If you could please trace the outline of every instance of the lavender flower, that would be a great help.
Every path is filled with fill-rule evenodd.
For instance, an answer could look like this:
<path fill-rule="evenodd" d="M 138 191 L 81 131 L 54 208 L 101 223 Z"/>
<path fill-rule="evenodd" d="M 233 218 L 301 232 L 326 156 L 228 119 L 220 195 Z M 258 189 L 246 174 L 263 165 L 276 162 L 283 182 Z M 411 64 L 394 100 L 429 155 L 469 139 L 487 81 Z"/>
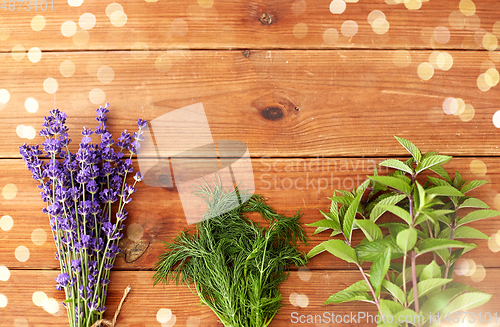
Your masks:
<path fill-rule="evenodd" d="M 133 184 L 126 183 L 125 178 L 134 171 L 132 155 L 138 152 L 147 122 L 141 119 L 137 121 L 138 131 L 131 134 L 125 130 L 115 142 L 106 124 L 109 105 L 97 109 L 97 128 L 93 131 L 89 128 L 83 127 L 82 136 L 76 154 L 69 151 L 70 140 L 66 123 L 67 115 L 57 109 L 51 110 L 45 118 L 39 135 L 46 139 L 41 146 L 24 144 L 18 149 L 33 178 L 39 182 L 40 196 L 46 206 L 41 210 L 47 214 L 56 246 L 55 258 L 60 262 L 61 272 L 56 279 L 58 290 L 65 290 L 68 301 L 62 304 L 67 308 L 70 327 L 85 327 L 79 323 L 84 321 L 88 327 L 101 318 L 106 308 L 104 304 L 106 298 L 110 272 L 117 255 L 122 252 L 117 243 L 123 236 L 124 222 L 128 214 L 123 207 L 132 200 L 131 196 L 136 190 L 135 185 L 142 180 L 142 176 L 138 171 L 135 175 Z M 93 134 L 100 140 L 95 144 L 91 143 Z M 130 154 L 124 160 L 124 150 L 128 150 Z M 118 210 L 111 209 L 117 203 Z M 112 220 L 111 211 L 116 216 Z"/>

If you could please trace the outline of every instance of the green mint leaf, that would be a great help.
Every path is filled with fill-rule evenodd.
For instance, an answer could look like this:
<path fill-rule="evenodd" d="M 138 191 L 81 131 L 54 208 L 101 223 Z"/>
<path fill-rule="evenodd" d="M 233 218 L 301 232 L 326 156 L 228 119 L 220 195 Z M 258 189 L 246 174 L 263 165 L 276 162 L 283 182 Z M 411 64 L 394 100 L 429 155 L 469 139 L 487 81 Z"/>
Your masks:
<path fill-rule="evenodd" d="M 400 178 L 388 176 L 370 176 L 369 178 L 381 184 L 399 191 L 407 195 L 410 195 L 411 191 L 411 186 Z"/>
<path fill-rule="evenodd" d="M 355 222 L 355 226 L 358 226 L 363 232 L 365 236 L 370 242 L 376 240 L 382 239 L 383 235 L 381 230 L 379 226 L 378 226 L 373 222 L 369 220 L 360 219 L 356 219 Z"/>
<path fill-rule="evenodd" d="M 420 279 L 421 281 L 423 280 L 435 278 L 440 278 L 442 273 L 442 272 L 439 265 L 433 260 L 432 262 L 423 269 L 420 275 Z"/>
<path fill-rule="evenodd" d="M 441 177 L 445 179 L 447 181 L 451 183 L 451 179 L 449 175 L 443 167 L 439 165 L 431 167 L 428 169 L 430 170 L 437 174 Z"/>
<path fill-rule="evenodd" d="M 434 156 L 430 156 L 423 159 L 419 163 L 416 168 L 416 174 L 418 174 L 423 171 L 437 165 L 441 165 L 451 160 L 452 158 L 451 156 L 439 155 L 432 155 Z"/>
<path fill-rule="evenodd" d="M 475 221 L 487 218 L 491 218 L 493 217 L 500 216 L 500 211 L 492 210 L 479 210 L 471 212 L 461 219 L 458 220 L 457 225 L 458 226 L 466 224 Z"/>
<path fill-rule="evenodd" d="M 325 251 L 325 249 L 323 243 L 325 242 L 322 242 L 311 249 L 307 254 L 307 258 L 309 259 Z"/>
<path fill-rule="evenodd" d="M 370 213 L 370 220 L 374 222 L 388 210 L 383 208 L 382 209 L 381 205 L 394 205 L 407 197 L 403 194 L 396 194 L 383 199 L 378 203 L 373 208 Z"/>
<path fill-rule="evenodd" d="M 343 231 L 346 238 L 350 243 L 351 240 L 352 232 L 354 225 L 354 221 L 363 192 L 359 192 L 356 196 L 347 210 L 344 217 L 343 222 Z"/>
<path fill-rule="evenodd" d="M 463 284 L 457 283 L 449 283 L 444 291 L 432 296 L 425 301 L 421 308 L 421 312 L 425 313 L 427 316 L 426 318 L 435 314 L 439 311 L 443 309 L 446 305 L 450 303 L 451 300 L 460 294 L 468 290 L 469 286 Z"/>
<path fill-rule="evenodd" d="M 388 159 L 378 164 L 381 166 L 392 168 L 405 172 L 411 175 L 413 174 L 413 169 L 403 162 L 399 160 L 395 159 Z"/>
<path fill-rule="evenodd" d="M 403 138 L 402 138 L 395 136 L 396 140 L 410 153 L 417 163 L 419 163 L 421 161 L 422 155 L 420 150 L 411 142 Z"/>
<path fill-rule="evenodd" d="M 382 287 L 386 290 L 398 301 L 402 304 L 404 305 L 406 302 L 406 298 L 404 293 L 400 287 L 393 283 L 385 279 L 383 279 L 382 283 Z"/>
<path fill-rule="evenodd" d="M 394 205 L 388 205 L 382 204 L 384 205 L 380 205 L 381 208 L 386 210 L 394 214 L 402 219 L 409 225 L 411 225 L 411 217 L 409 212 L 402 208 Z"/>
<path fill-rule="evenodd" d="M 455 312 L 460 312 L 469 310 L 484 304 L 488 302 L 493 295 L 480 292 L 469 292 L 458 296 L 447 306 L 441 311 L 442 317 Z"/>
<path fill-rule="evenodd" d="M 418 297 L 420 298 L 435 289 L 441 287 L 446 284 L 452 281 L 452 279 L 436 278 L 431 278 L 433 279 L 429 279 L 421 281 L 417 283 L 417 289 Z M 408 304 L 412 304 L 414 299 L 414 289 L 412 288 L 409 293 L 409 294 L 407 298 Z"/>
<path fill-rule="evenodd" d="M 476 198 L 467 198 L 459 207 L 459 209 L 464 208 L 475 208 L 488 209 L 491 207 L 484 202 L 483 201 Z"/>
<path fill-rule="evenodd" d="M 405 253 L 412 249 L 415 245 L 417 240 L 417 231 L 413 228 L 408 228 L 398 233 L 396 241 L 397 244 Z"/>
<path fill-rule="evenodd" d="M 464 196 L 460 191 L 453 187 L 449 185 L 445 185 L 447 186 L 438 186 L 427 189 L 426 192 L 429 195 L 450 196 Z"/>
<path fill-rule="evenodd" d="M 425 253 L 442 249 L 455 248 L 474 248 L 477 246 L 474 244 L 469 244 L 454 240 L 444 239 L 425 239 L 420 241 L 417 245 L 418 251 L 418 256 Z"/>
<path fill-rule="evenodd" d="M 357 258 L 356 251 L 348 245 L 342 240 L 332 239 L 334 240 L 329 240 L 322 243 L 324 249 L 332 254 L 337 257 L 348 262 L 348 263 L 352 263 L 357 264 Z"/>
<path fill-rule="evenodd" d="M 376 297 L 379 297 L 382 283 L 383 280 L 390 267 L 391 255 L 390 249 L 388 246 L 384 251 L 373 263 L 370 270 L 370 282 L 374 288 Z"/>
<path fill-rule="evenodd" d="M 470 191 L 487 183 L 489 182 L 485 180 L 473 180 L 466 183 L 466 184 L 462 186 L 461 191 L 464 194 Z"/>

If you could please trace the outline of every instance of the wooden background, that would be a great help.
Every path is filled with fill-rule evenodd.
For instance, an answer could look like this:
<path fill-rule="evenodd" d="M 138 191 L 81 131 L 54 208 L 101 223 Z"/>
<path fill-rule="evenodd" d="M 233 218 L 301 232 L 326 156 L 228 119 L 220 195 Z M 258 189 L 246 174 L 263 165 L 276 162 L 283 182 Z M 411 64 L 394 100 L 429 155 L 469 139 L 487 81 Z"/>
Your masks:
<path fill-rule="evenodd" d="M 389 157 L 407 156 L 392 135 L 411 139 L 420 149 L 456 156 L 446 167 L 461 172 L 466 179 L 481 178 L 491 182 L 473 194 L 500 210 L 499 131 L 498 78 L 500 23 L 500 2 L 491 0 L 369 0 L 307 0 L 243 1 L 209 0 L 149 1 L 134 0 L 102 1 L 54 0 L 45 11 L 23 2 L 20 9 L 10 10 L 8 1 L 0 10 L 0 173 L 0 325 L 16 327 L 66 325 L 66 315 L 60 303 L 64 295 L 54 289 L 58 263 L 52 256 L 55 250 L 36 186 L 17 152 L 21 143 L 41 143 L 37 133 L 48 110 L 56 107 L 66 112 L 73 139 L 83 126 L 94 126 L 95 107 L 110 102 L 109 124 L 115 135 L 124 129 L 134 130 L 137 118 L 152 120 L 168 112 L 202 101 L 214 140 L 245 141 L 251 155 L 256 192 L 265 196 L 276 210 L 291 214 L 301 209 L 305 224 L 321 219 L 318 209 L 326 210 L 334 188 L 349 188 L 373 172 L 373 165 Z M 217 326 L 217 318 L 184 286 L 152 287 L 152 267 L 162 250 L 162 241 L 187 227 L 178 192 L 172 188 L 157 188 L 141 185 L 130 206 L 123 255 L 116 261 L 109 292 L 106 317 L 112 317 L 126 284 L 133 287 L 118 320 L 118 326 Z M 292 324 L 292 312 L 304 315 L 328 312 L 343 315 L 363 311 L 375 315 L 374 306 L 359 303 L 320 306 L 328 296 L 360 278 L 353 266 L 325 254 L 313 259 L 306 269 L 294 270 L 282 289 L 284 306 L 270 326 L 304 326 L 312 324 Z M 471 268 L 465 276 L 453 276 L 493 295 L 492 301 L 475 311 L 496 313 L 500 303 L 500 221 L 496 218 L 477 222 L 474 226 L 493 237 L 465 256 Z M 319 234 L 311 238 L 310 247 L 327 238 Z M 162 315 L 170 309 L 173 316 L 167 323 Z"/>

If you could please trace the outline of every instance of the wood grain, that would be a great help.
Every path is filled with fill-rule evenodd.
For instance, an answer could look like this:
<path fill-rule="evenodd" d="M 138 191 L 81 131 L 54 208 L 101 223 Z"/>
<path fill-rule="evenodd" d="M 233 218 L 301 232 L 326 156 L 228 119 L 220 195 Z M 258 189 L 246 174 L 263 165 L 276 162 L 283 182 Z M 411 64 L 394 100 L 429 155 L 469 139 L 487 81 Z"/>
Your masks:
<path fill-rule="evenodd" d="M 136 272 L 125 271 L 111 273 L 111 282 L 108 292 L 107 310 L 105 316 L 111 320 L 126 286 L 131 285 L 132 289 L 127 298 L 116 324 L 125 327 L 142 327 L 159 325 L 157 314 L 160 309 L 170 309 L 177 326 L 206 326 L 211 327 L 220 326 L 215 315 L 206 307 L 200 305 L 198 297 L 190 292 L 185 285 L 168 285 L 164 288 L 160 286 L 152 287 L 152 272 Z M 316 271 L 292 272 L 289 278 L 281 287 L 284 305 L 279 311 L 270 326 L 289 326 L 293 324 L 299 326 L 310 326 L 306 323 L 292 323 L 304 315 L 303 322 L 311 315 L 332 315 L 348 315 L 349 323 L 351 319 L 351 314 L 357 316 L 361 312 L 376 316 L 376 307 L 370 303 L 356 302 L 334 305 L 321 305 L 330 295 L 343 289 L 360 279 L 359 273 L 352 271 Z M 64 293 L 55 290 L 53 279 L 58 275 L 53 271 L 38 271 L 12 270 L 9 281 L 0 282 L 0 294 L 7 296 L 8 302 L 6 307 L 0 308 L 5 326 L 12 326 L 15 322 L 27 324 L 31 326 L 67 325 L 66 314 L 60 303 L 64 298 Z M 467 277 L 453 276 L 458 280 L 467 283 L 480 290 L 492 294 L 492 299 L 484 305 L 471 311 L 476 314 L 490 312 L 493 316 L 498 310 L 497 302 L 500 295 L 500 287 L 496 281 L 500 278 L 500 270 L 496 268 L 488 268 L 483 282 L 474 283 Z M 48 298 L 55 298 L 59 303 L 59 309 L 54 316 L 33 303 L 34 292 L 44 292 Z M 374 326 L 363 319 L 356 318 L 356 326 Z M 323 321 L 322 326 L 334 326 Z M 476 323 L 471 325 L 478 326 L 484 325 Z"/>
<path fill-rule="evenodd" d="M 269 199 L 268 203 L 279 212 L 284 212 L 291 215 L 300 210 L 303 223 L 310 223 L 323 218 L 318 210 L 328 210 L 330 203 L 328 199 L 335 189 L 351 189 L 373 173 L 374 165 L 380 161 L 375 159 L 335 158 L 318 159 L 266 159 L 252 160 L 253 174 L 245 177 L 255 179 L 255 194 L 260 194 Z M 1 215 L 10 215 L 15 223 L 10 231 L 0 230 L 0 265 L 4 265 L 12 269 L 57 269 L 58 262 L 53 259 L 55 250 L 51 237 L 47 217 L 41 213 L 42 204 L 36 182 L 31 179 L 21 160 L 1 160 L 0 171 L 5 172 L 0 179 L 0 188 L 13 181 L 17 188 L 17 195 L 10 201 L 0 196 Z M 125 239 L 121 242 L 124 253 L 116 262 L 116 270 L 151 270 L 159 255 L 164 252 L 162 243 L 168 237 L 176 235 L 180 230 L 195 227 L 186 223 L 180 197 L 176 188 L 151 187 L 141 183 L 127 210 L 130 214 L 126 222 Z M 494 208 L 499 209 L 500 171 L 495 159 L 491 158 L 474 159 L 483 162 L 487 170 L 486 176 L 475 176 L 470 170 L 472 159 L 466 158 L 456 158 L 445 166 L 451 171 L 460 171 L 466 180 L 485 178 L 491 182 L 476 190 L 472 191 L 471 195 L 480 198 Z M 486 267 L 497 267 L 500 257 L 500 252 L 493 253 L 486 240 L 475 240 L 479 247 L 464 256 Z M 309 266 L 312 269 L 355 269 L 357 268 L 331 256 L 312 259 Z M 500 230 L 500 221 L 497 217 L 476 222 L 472 225 L 491 237 Z M 304 252 L 320 242 L 328 239 L 328 234 L 324 233 L 313 236 L 314 227 L 305 227 L 311 239 L 309 246 L 300 247 Z M 16 259 L 15 252 L 18 247 L 24 245 L 30 250 L 30 258 L 25 262 L 21 262 Z M 36 245 L 33 241 L 39 239 L 33 235 L 35 229 L 42 229 L 47 236 L 47 241 L 41 245 Z M 362 233 L 355 233 L 354 242 L 360 242 Z M 15 183 L 10 176 L 16 176 Z"/>
<path fill-rule="evenodd" d="M 400 5 L 387 5 L 396 1 L 372 1 L 353 3 L 349 1 L 343 14 L 331 14 L 329 1 L 280 0 L 266 1 L 257 0 L 240 2 L 225 0 L 199 2 L 202 6 L 192 1 L 184 0 L 173 3 L 162 1 L 150 2 L 127 0 L 119 1 L 126 18 L 118 13 L 112 16 L 113 9 L 107 10 L 108 2 L 86 2 L 79 7 L 70 7 L 64 0 L 53 0 L 53 8 L 49 5 L 48 10 L 29 10 L 26 4 L 14 11 L 0 9 L 2 26 L 0 51 L 9 52 L 17 45 L 22 45 L 26 50 L 37 47 L 43 50 L 122 50 L 139 49 L 162 50 L 176 48 L 203 49 L 299 49 L 366 48 L 375 49 L 411 48 L 482 49 L 474 40 L 475 33 L 490 32 L 500 13 L 500 5 L 494 0 L 475 1 L 475 11 L 467 12 L 473 16 L 458 15 L 458 19 L 450 21 L 449 17 L 452 12 L 459 12 L 459 1 L 424 1 L 419 10 L 408 10 L 402 0 Z M 377 34 L 368 21 L 369 14 L 375 10 L 382 11 L 390 26 L 385 34 Z M 357 25 L 357 33 L 353 36 L 342 29 L 343 22 L 353 20 Z M 81 15 L 91 13 L 95 18 L 95 26 L 86 22 L 80 23 Z M 438 27 L 448 28 L 448 33 L 443 36 L 434 37 L 434 30 Z M 34 16 L 44 16 L 44 24 L 36 23 L 31 27 Z M 73 30 L 64 28 L 63 24 L 69 21 L 73 23 Z M 476 35 L 480 45 L 482 35 Z"/>
<path fill-rule="evenodd" d="M 94 118 L 96 106 L 89 100 L 112 103 L 108 123 L 115 134 L 124 129 L 134 130 L 137 118 L 153 120 L 176 109 L 200 102 L 204 105 L 212 139 L 217 140 L 238 140 L 247 144 L 251 157 L 340 157 L 372 157 L 405 155 L 405 151 L 394 142 L 393 135 L 406 137 L 426 150 L 434 150 L 444 154 L 467 156 L 498 156 L 497 130 L 492 121 L 494 113 L 499 109 L 496 97 L 498 85 L 485 93 L 477 88 L 477 77 L 486 71 L 488 56 L 485 52 L 453 51 L 453 67 L 447 71 L 437 70 L 428 82 L 418 78 L 417 67 L 430 59 L 431 51 L 412 51 L 409 67 L 399 68 L 393 62 L 394 51 L 335 51 L 255 51 L 247 58 L 239 51 L 201 51 L 151 52 L 148 58 L 139 60 L 132 58 L 128 52 L 47 53 L 35 64 L 25 59 L 17 63 L 7 53 L 0 56 L 7 64 L 0 66 L 0 83 L 10 94 L 8 102 L 1 106 L 3 118 L 0 122 L 0 157 L 19 157 L 18 146 L 24 142 L 15 131 L 28 125 L 31 133 L 37 131 L 49 109 L 58 108 L 68 113 L 68 124 L 74 139 L 83 126 L 92 127 L 96 125 Z M 444 100 L 451 97 L 463 99 L 464 103 L 473 107 L 470 117 L 444 114 L 442 108 Z M 65 60 L 71 60 L 77 68 L 73 76 L 61 76 L 60 67 Z M 25 109 L 27 98 L 34 98 L 38 103 L 38 111 L 31 113 Z M 53 92 L 53 81 L 46 82 L 48 77 L 57 80 L 57 92 L 49 94 L 43 89 Z M 165 137 L 164 131 L 154 131 L 157 138 Z M 42 141 L 37 137 L 29 143 Z"/>

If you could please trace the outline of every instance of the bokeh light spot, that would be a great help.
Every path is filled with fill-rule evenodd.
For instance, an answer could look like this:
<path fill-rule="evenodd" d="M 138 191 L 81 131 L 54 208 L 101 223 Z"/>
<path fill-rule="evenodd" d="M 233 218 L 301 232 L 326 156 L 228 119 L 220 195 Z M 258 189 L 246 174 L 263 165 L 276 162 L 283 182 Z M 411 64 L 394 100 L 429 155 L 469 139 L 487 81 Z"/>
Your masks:
<path fill-rule="evenodd" d="M 25 101 L 25 108 L 28 112 L 33 113 L 37 112 L 39 108 L 39 105 L 37 100 L 32 97 L 28 97 Z"/>
<path fill-rule="evenodd" d="M 471 173 L 478 177 L 482 177 L 486 175 L 487 171 L 487 167 L 483 161 L 479 159 L 475 159 L 471 161 L 470 165 L 470 169 Z"/>
<path fill-rule="evenodd" d="M 477 86 L 481 91 L 485 92 L 489 90 L 490 90 L 492 82 L 491 78 L 490 76 L 483 73 L 484 74 L 480 74 L 477 79 Z"/>
<path fill-rule="evenodd" d="M 492 121 L 493 119 L 493 123 L 496 128 L 500 128 L 500 110 L 498 111 L 496 111 L 493 116 Z M 499 209 L 497 210 L 500 210 L 500 206 Z"/>
<path fill-rule="evenodd" d="M 356 35 L 358 31 L 358 25 L 355 21 L 349 20 L 343 23 L 341 27 L 341 34 L 347 37 L 352 37 Z"/>
<path fill-rule="evenodd" d="M 447 27 L 441 26 L 439 26 L 434 29 L 434 31 L 433 36 L 435 41 L 441 44 L 446 44 L 450 39 L 450 32 Z"/>
<path fill-rule="evenodd" d="M 453 29 L 463 29 L 465 25 L 465 16 L 459 11 L 452 11 L 448 17 L 448 22 Z"/>
<path fill-rule="evenodd" d="M 465 107 L 464 111 L 459 116 L 462 121 L 467 122 L 473 119 L 473 118 L 475 114 L 475 110 L 473 106 L 469 104 L 466 104 Z"/>
<path fill-rule="evenodd" d="M 456 102 L 457 100 L 458 106 L 457 110 L 454 114 L 453 112 L 453 115 L 460 115 L 464 113 L 466 104 L 465 103 L 463 99 L 459 98 L 455 98 Z"/>
<path fill-rule="evenodd" d="M 0 308 L 3 308 L 7 306 L 8 302 L 8 300 L 6 296 L 2 294 L 0 294 Z"/>
<path fill-rule="evenodd" d="M 73 43 L 78 46 L 84 46 L 89 42 L 90 36 L 89 32 L 85 30 L 81 29 L 82 30 L 78 30 L 73 36 Z"/>
<path fill-rule="evenodd" d="M 66 37 L 70 37 L 74 35 L 75 34 L 77 30 L 77 26 L 75 22 L 71 21 L 65 21 L 61 26 L 61 31 L 62 35 Z"/>
<path fill-rule="evenodd" d="M 34 16 L 31 21 L 31 26 L 32 30 L 37 32 L 43 30 L 46 24 L 46 20 L 45 20 L 44 16 L 38 15 L 36 16 Z"/>
<path fill-rule="evenodd" d="M 134 241 L 138 241 L 139 240 L 143 237 L 144 231 L 143 226 L 137 223 L 133 223 L 129 225 L 127 229 L 127 236 L 130 240 Z"/>
<path fill-rule="evenodd" d="M 48 299 L 47 295 L 43 292 L 41 291 L 37 291 L 33 293 L 32 298 L 33 303 L 37 306 L 42 307 L 45 305 Z"/>
<path fill-rule="evenodd" d="M 29 249 L 25 246 L 18 246 L 15 251 L 15 256 L 17 260 L 21 262 L 25 262 L 29 259 L 30 255 L 30 253 Z"/>
<path fill-rule="evenodd" d="M 127 16 L 123 11 L 119 11 L 117 10 L 111 14 L 110 19 L 111 24 L 115 26 L 116 27 L 121 27 L 125 25 L 127 21 Z"/>
<path fill-rule="evenodd" d="M 486 50 L 492 51 L 496 50 L 498 46 L 498 40 L 496 36 L 491 33 L 487 33 L 483 36 L 482 40 L 482 44 L 483 46 Z"/>
<path fill-rule="evenodd" d="M 43 309 L 49 313 L 53 315 L 57 313 L 59 310 L 59 303 L 56 299 L 52 298 L 48 298 L 45 302 L 43 306 Z"/>
<path fill-rule="evenodd" d="M 15 198 L 17 194 L 17 186 L 14 184 L 10 183 L 10 184 L 5 185 L 2 190 L 2 194 L 5 199 L 10 200 Z"/>
<path fill-rule="evenodd" d="M 469 0 L 461 0 L 459 4 L 459 9 L 462 14 L 466 16 L 470 16 L 475 14 L 476 8 L 476 7 L 473 1 Z"/>
<path fill-rule="evenodd" d="M 479 282 L 483 281 L 486 275 L 486 271 L 484 267 L 481 265 L 476 265 L 476 268 L 473 274 L 470 276 L 472 281 L 476 283 Z"/>
<path fill-rule="evenodd" d="M 37 47 L 32 47 L 28 52 L 28 58 L 31 62 L 35 63 L 41 60 L 42 54 L 41 50 Z"/>
<path fill-rule="evenodd" d="M 0 228 L 4 231 L 8 231 L 11 229 L 12 229 L 14 223 L 12 217 L 8 215 L 5 215 L 0 218 Z"/>
<path fill-rule="evenodd" d="M 162 308 L 157 311 L 157 316 L 156 314 L 157 321 L 161 323 L 165 323 L 169 321 L 172 317 L 172 312 L 170 309 Z"/>
<path fill-rule="evenodd" d="M 461 258 L 457 260 L 454 267 L 454 273 L 457 275 L 462 276 L 466 274 L 469 270 L 469 262 L 465 259 Z"/>
<path fill-rule="evenodd" d="M 308 268 L 304 266 L 303 266 L 299 268 L 298 273 L 299 278 L 303 281 L 308 281 L 310 280 L 312 275 L 312 271 Z"/>
<path fill-rule="evenodd" d="M 97 77 L 100 82 L 106 84 L 110 83 L 114 78 L 114 71 L 111 67 L 107 66 L 103 66 L 99 68 L 97 72 Z"/>
<path fill-rule="evenodd" d="M 324 32 L 323 37 L 324 42 L 328 44 L 333 44 L 337 42 L 339 38 L 339 35 L 338 31 L 334 28 L 329 28 Z"/>
<path fill-rule="evenodd" d="M 69 6 L 74 7 L 78 7 L 82 5 L 84 1 L 85 0 L 68 0 L 68 2 Z"/>
<path fill-rule="evenodd" d="M 79 25 L 82 29 L 86 30 L 90 30 L 91 29 L 95 26 L 96 22 L 96 17 L 91 13 L 85 13 L 81 15 L 79 19 Z"/>
<path fill-rule="evenodd" d="M 0 89 L 0 103 L 5 104 L 10 100 L 10 93 L 5 89 Z"/>
<path fill-rule="evenodd" d="M 99 105 L 97 104 L 102 104 L 105 100 L 105 94 L 103 90 L 99 88 L 93 88 L 89 93 L 89 100 L 94 104 Z"/>
<path fill-rule="evenodd" d="M 22 134 L 24 138 L 29 139 L 34 139 L 36 136 L 36 130 L 31 126 L 23 126 L 23 129 Z"/>
<path fill-rule="evenodd" d="M 375 10 L 370 12 L 367 18 L 368 23 L 371 25 L 372 25 L 375 20 L 379 18 L 387 19 L 384 13 L 382 11 L 378 10 Z"/>
<path fill-rule="evenodd" d="M 449 97 L 444 100 L 442 106 L 443 112 L 447 114 L 447 115 L 451 115 L 457 112 L 458 110 L 459 105 L 458 101 L 454 98 L 453 97 Z"/>
<path fill-rule="evenodd" d="M 117 11 L 121 11 L 122 12 L 124 11 L 122 6 L 120 4 L 116 3 L 110 3 L 106 8 L 105 12 L 108 18 L 110 18 L 113 13 Z"/>
<path fill-rule="evenodd" d="M 76 67 L 72 60 L 64 60 L 60 65 L 60 70 L 61 74 L 65 77 L 70 77 L 75 73 Z"/>
<path fill-rule="evenodd" d="M 297 16 L 305 13 L 307 9 L 307 4 L 305 0 L 295 0 L 292 4 L 291 9 L 292 13 Z"/>
<path fill-rule="evenodd" d="M 398 50 L 394 52 L 393 57 L 393 61 L 396 66 L 401 68 L 410 66 L 411 60 L 411 55 L 409 51 L 405 50 Z"/>
<path fill-rule="evenodd" d="M 43 87 L 44 91 L 50 94 L 54 94 L 58 89 L 58 84 L 56 80 L 54 78 L 50 77 L 44 80 Z"/>
<path fill-rule="evenodd" d="M 9 280 L 10 276 L 10 270 L 5 266 L 0 266 L 0 281 L 2 281 L 4 282 Z"/>
<path fill-rule="evenodd" d="M 432 77 L 434 73 L 434 69 L 432 65 L 431 64 L 427 62 L 423 62 L 418 66 L 417 71 L 418 76 L 423 80 L 428 80 Z"/>
<path fill-rule="evenodd" d="M 297 306 L 301 307 L 302 308 L 306 308 L 309 304 L 309 299 L 307 295 L 303 294 L 299 294 L 297 297 Z"/>
<path fill-rule="evenodd" d="M 188 25 L 186 21 L 182 19 L 178 18 L 172 21 L 171 26 L 172 33 L 177 36 L 185 36 L 188 32 Z"/>
<path fill-rule="evenodd" d="M 345 11 L 346 7 L 346 4 L 344 0 L 333 0 L 330 4 L 329 8 L 331 13 L 334 14 L 341 14 Z"/>
<path fill-rule="evenodd" d="M 26 54 L 25 49 L 22 45 L 15 45 L 12 49 L 11 54 L 14 60 L 19 61 L 23 59 Z"/>
<path fill-rule="evenodd" d="M 214 0 L 197 0 L 198 5 L 201 7 L 206 9 L 207 8 L 211 8 L 214 4 Z"/>
<path fill-rule="evenodd" d="M 304 23 L 299 23 L 295 25 L 293 29 L 293 33 L 294 37 L 298 39 L 302 39 L 307 36 L 308 30 L 308 28 L 306 24 Z"/>
<path fill-rule="evenodd" d="M 33 243 L 40 246 L 44 244 L 46 242 L 47 238 L 47 234 L 44 229 L 38 228 L 34 230 L 33 231 L 31 235 L 31 239 Z"/>
<path fill-rule="evenodd" d="M 159 71 L 163 72 L 167 72 L 171 69 L 172 65 L 172 62 L 168 56 L 169 55 L 163 54 L 159 56 L 158 56 L 155 62 L 155 66 Z"/>
<path fill-rule="evenodd" d="M 390 27 L 388 21 L 384 18 L 378 18 L 373 22 L 372 27 L 373 31 L 377 34 L 382 35 L 380 34 L 385 34 L 389 29 Z"/>

